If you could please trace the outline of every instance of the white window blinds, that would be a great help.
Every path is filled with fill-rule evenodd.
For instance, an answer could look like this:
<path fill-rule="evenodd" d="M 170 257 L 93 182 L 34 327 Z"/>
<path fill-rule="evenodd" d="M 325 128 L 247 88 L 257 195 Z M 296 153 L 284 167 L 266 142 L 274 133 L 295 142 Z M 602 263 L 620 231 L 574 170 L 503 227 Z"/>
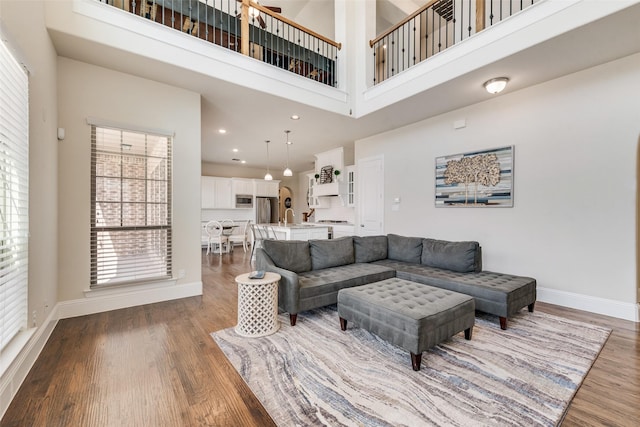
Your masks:
<path fill-rule="evenodd" d="M 167 136 L 91 125 L 92 148 L 91 167 L 92 172 L 91 195 L 91 287 L 169 278 L 172 274 L 171 251 L 171 138 Z"/>
<path fill-rule="evenodd" d="M 28 103 L 28 77 L 26 72 L 14 58 L 2 40 L 0 40 L 0 350 L 4 348 L 18 332 L 27 327 L 28 229 L 28 178 L 29 174 L 28 145 L 29 112 Z"/>

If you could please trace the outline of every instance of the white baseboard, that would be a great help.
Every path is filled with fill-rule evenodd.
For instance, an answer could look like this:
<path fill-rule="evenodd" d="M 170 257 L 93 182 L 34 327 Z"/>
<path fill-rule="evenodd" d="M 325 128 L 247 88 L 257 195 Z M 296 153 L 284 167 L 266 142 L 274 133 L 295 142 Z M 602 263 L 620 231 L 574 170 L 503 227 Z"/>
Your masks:
<path fill-rule="evenodd" d="M 640 304 L 628 303 L 602 298 L 547 288 L 537 287 L 537 300 L 543 302 L 605 315 L 635 322 L 640 322 Z"/>
<path fill-rule="evenodd" d="M 191 283 L 169 286 L 147 287 L 143 289 L 133 290 L 128 290 L 125 288 L 121 288 L 121 292 L 111 293 L 106 293 L 102 295 L 66 301 L 61 302 L 57 304 L 59 319 L 69 318 L 119 309 L 177 299 L 194 296 L 202 295 L 202 282 Z"/>
<path fill-rule="evenodd" d="M 11 402 L 32 367 L 40 354 L 54 329 L 58 321 L 57 305 L 55 305 L 41 326 L 37 328 L 26 344 L 21 350 L 5 372 L 0 380 L 0 419 L 3 417 Z"/>

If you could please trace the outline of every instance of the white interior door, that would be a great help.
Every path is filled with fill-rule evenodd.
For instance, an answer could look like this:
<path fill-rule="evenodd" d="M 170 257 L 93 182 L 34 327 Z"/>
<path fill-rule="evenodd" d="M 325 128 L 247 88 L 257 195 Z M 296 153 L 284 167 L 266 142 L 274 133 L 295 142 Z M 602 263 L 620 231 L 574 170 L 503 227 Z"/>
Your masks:
<path fill-rule="evenodd" d="M 384 209 L 384 160 L 382 156 L 377 156 L 359 160 L 357 164 L 358 198 L 358 222 L 356 233 L 361 236 L 370 235 L 379 235 L 384 234 L 383 217 Z"/>

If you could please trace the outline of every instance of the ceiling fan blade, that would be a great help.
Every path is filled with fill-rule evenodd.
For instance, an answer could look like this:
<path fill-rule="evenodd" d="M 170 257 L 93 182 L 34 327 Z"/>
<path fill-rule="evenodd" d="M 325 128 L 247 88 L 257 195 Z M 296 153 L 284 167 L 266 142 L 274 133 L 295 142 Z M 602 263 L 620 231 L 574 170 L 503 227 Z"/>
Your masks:
<path fill-rule="evenodd" d="M 263 6 L 266 8 L 276 13 L 281 13 L 282 11 L 283 10 L 279 7 L 271 6 Z"/>
<path fill-rule="evenodd" d="M 264 29 L 266 28 L 266 23 L 260 14 L 259 16 L 258 14 L 257 19 L 261 28 Z"/>

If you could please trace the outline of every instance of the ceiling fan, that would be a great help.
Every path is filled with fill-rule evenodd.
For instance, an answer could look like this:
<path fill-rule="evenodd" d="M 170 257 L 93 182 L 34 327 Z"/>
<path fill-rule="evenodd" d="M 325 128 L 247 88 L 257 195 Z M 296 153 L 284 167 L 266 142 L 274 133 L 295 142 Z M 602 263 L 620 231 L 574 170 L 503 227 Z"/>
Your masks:
<path fill-rule="evenodd" d="M 260 14 L 259 11 L 251 7 L 250 7 L 249 11 L 250 17 L 251 17 L 255 18 L 258 22 L 261 28 L 264 29 L 266 28 L 266 23 Z M 263 6 L 263 7 L 272 11 L 279 14 L 283 11 L 280 7 L 272 6 Z M 240 18 L 241 13 L 236 16 Z M 241 3 L 243 1 L 241 0 L 236 0 Z"/>

